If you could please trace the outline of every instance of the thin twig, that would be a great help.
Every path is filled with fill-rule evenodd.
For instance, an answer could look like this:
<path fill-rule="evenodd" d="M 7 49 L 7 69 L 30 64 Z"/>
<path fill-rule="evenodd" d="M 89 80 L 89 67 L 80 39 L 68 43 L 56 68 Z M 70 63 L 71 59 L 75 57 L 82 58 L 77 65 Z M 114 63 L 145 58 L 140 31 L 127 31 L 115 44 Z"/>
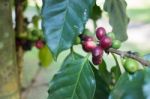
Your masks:
<path fill-rule="evenodd" d="M 117 54 L 123 57 L 128 57 L 138 61 L 139 62 L 143 65 L 146 66 L 150 66 L 150 62 L 145 60 L 139 56 L 135 54 L 129 54 L 128 52 L 124 51 L 117 50 L 112 48 L 110 48 L 106 51 Z"/>

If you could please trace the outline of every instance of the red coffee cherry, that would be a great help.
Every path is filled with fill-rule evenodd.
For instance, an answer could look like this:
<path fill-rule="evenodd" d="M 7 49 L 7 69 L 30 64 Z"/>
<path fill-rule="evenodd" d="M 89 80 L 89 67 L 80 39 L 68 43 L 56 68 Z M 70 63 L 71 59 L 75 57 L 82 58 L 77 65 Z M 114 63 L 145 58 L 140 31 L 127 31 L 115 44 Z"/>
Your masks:
<path fill-rule="evenodd" d="M 92 57 L 92 61 L 94 65 L 98 65 L 102 63 L 102 57 Z"/>
<path fill-rule="evenodd" d="M 93 37 L 85 35 L 83 35 L 81 40 L 84 41 L 93 41 L 95 39 Z"/>
<path fill-rule="evenodd" d="M 45 44 L 44 45 L 44 41 L 41 40 L 37 40 L 35 43 L 36 48 L 40 49 L 43 48 Z"/>
<path fill-rule="evenodd" d="M 106 35 L 106 31 L 103 27 L 99 27 L 98 29 L 97 27 L 96 34 L 97 38 L 100 40 Z"/>
<path fill-rule="evenodd" d="M 82 44 L 83 50 L 87 52 L 92 52 L 92 51 L 96 46 L 95 42 L 93 41 L 84 41 Z"/>
<path fill-rule="evenodd" d="M 107 48 L 111 47 L 112 43 L 112 39 L 109 37 L 106 36 L 102 38 L 100 42 L 101 47 L 104 49 L 109 49 Z"/>
<path fill-rule="evenodd" d="M 99 58 L 97 57 L 101 58 L 103 54 L 103 49 L 99 46 L 95 47 L 92 51 L 92 56 L 94 57 L 96 57 Z"/>

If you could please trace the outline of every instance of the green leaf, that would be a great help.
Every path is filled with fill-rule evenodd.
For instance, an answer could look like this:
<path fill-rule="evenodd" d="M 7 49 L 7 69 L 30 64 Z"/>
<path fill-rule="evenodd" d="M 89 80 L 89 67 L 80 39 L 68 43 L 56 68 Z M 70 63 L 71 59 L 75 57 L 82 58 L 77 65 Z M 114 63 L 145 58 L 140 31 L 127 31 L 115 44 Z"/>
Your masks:
<path fill-rule="evenodd" d="M 145 56 L 144 54 L 144 59 L 150 62 L 150 54 L 146 54 Z"/>
<path fill-rule="evenodd" d="M 50 48 L 54 56 L 57 57 L 60 52 L 65 50 L 71 47 L 72 46 L 75 39 L 78 35 L 82 33 L 86 22 L 88 19 L 91 12 L 93 5 L 94 7 L 95 0 L 43 0 L 42 16 L 43 18 L 42 25 L 48 45 Z"/>
<path fill-rule="evenodd" d="M 112 76 L 116 83 L 117 80 L 118 82 L 119 76 L 120 78 L 121 72 L 119 66 L 115 66 L 111 68 L 111 70 Z"/>
<path fill-rule="evenodd" d="M 133 75 L 129 75 L 128 73 L 123 74 L 120 78 L 111 94 L 109 98 L 110 99 L 149 99 L 150 97 L 150 93 L 149 95 L 150 89 L 150 68 L 146 68 L 146 69 L 138 71 L 134 74 Z"/>
<path fill-rule="evenodd" d="M 117 82 L 121 74 L 121 70 L 120 67 L 117 57 L 115 54 L 112 54 L 113 57 L 115 61 L 116 64 L 117 65 L 111 68 L 111 75 L 112 75 L 112 78 L 113 80 L 112 79 L 113 83 L 115 84 L 117 80 Z M 115 80 L 115 81 L 114 81 Z"/>
<path fill-rule="evenodd" d="M 97 6 L 96 2 L 93 8 L 92 15 L 91 13 L 91 18 L 95 21 L 99 19 L 102 15 L 102 11 L 100 7 L 98 6 Z"/>
<path fill-rule="evenodd" d="M 99 66 L 99 75 L 103 78 L 101 79 L 105 79 L 103 80 L 108 84 L 112 83 L 111 82 L 111 74 L 107 69 L 106 64 L 104 60 L 102 60 L 102 62 Z"/>
<path fill-rule="evenodd" d="M 104 6 L 104 10 L 107 11 L 110 19 L 109 21 L 111 26 L 112 26 L 113 30 L 113 31 L 115 34 L 117 39 L 121 41 L 123 41 L 127 40 L 128 36 L 127 38 L 127 26 L 129 22 L 129 18 L 127 16 L 126 12 L 126 8 L 127 4 L 126 4 L 125 0 L 106 0 Z"/>
<path fill-rule="evenodd" d="M 49 93 L 48 99 L 93 99 L 94 94 L 95 90 L 95 80 L 94 75 L 91 68 L 87 57 L 85 58 L 77 54 L 73 53 L 71 53 L 65 60 L 61 68 L 51 81 L 50 86 L 48 93 Z"/>
<path fill-rule="evenodd" d="M 91 66 L 93 70 L 95 76 L 96 82 L 96 89 L 94 97 L 94 99 L 108 99 L 109 94 L 110 90 L 109 91 L 109 86 L 105 81 L 100 75 L 98 70 L 91 64 Z"/>

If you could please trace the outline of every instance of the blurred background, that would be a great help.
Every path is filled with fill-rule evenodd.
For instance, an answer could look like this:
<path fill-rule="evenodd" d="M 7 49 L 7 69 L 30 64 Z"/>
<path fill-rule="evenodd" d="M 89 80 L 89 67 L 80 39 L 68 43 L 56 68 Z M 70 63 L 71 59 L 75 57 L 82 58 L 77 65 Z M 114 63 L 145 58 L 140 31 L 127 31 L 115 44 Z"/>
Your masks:
<path fill-rule="evenodd" d="M 25 53 L 24 58 L 23 76 L 23 80 L 22 82 L 24 87 L 29 87 L 29 90 L 23 92 L 23 95 L 24 99 L 35 99 L 36 96 L 36 99 L 46 99 L 48 94 L 47 93 L 49 83 L 53 76 L 58 70 L 61 64 L 65 57 L 68 53 L 68 51 L 66 51 L 60 54 L 57 62 L 53 62 L 48 68 L 40 68 L 38 64 L 39 63 L 38 56 L 38 50 L 34 47 L 33 46 L 32 50 Z M 127 11 L 128 15 L 130 18 L 130 22 L 128 28 L 128 40 L 122 44 L 121 50 L 125 50 L 123 51 L 130 50 L 140 52 L 140 55 L 143 55 L 147 53 L 150 53 L 150 43 L 149 45 L 150 39 L 150 1 L 148 0 L 126 0 L 128 5 L 127 7 Z M 29 1 L 29 5 L 24 14 L 25 16 L 29 17 L 29 20 L 31 20 L 34 15 L 38 14 L 35 8 L 35 4 L 34 2 L 35 0 L 27 0 Z M 98 20 L 97 25 L 98 26 L 102 26 L 106 28 L 108 30 L 106 31 L 111 31 L 111 28 L 108 22 L 108 20 L 107 13 L 103 13 L 102 18 L 103 19 Z M 87 23 L 86 27 L 93 31 L 93 28 L 91 20 L 90 19 Z M 79 51 L 80 49 L 80 53 L 84 53 L 81 48 L 80 46 L 76 46 L 74 50 Z M 104 0 L 98 0 L 97 3 L 99 5 L 102 7 L 103 7 Z M 39 6 L 42 6 L 42 4 L 41 0 L 36 0 L 37 1 Z M 110 66 L 115 63 L 110 61 L 106 63 Z M 37 77 L 34 79 L 35 81 L 31 86 L 31 82 L 34 77 Z M 106 61 L 110 59 L 112 57 L 107 58 L 107 56 L 104 57 L 106 57 Z M 14 17 L 14 12 L 13 15 Z"/>

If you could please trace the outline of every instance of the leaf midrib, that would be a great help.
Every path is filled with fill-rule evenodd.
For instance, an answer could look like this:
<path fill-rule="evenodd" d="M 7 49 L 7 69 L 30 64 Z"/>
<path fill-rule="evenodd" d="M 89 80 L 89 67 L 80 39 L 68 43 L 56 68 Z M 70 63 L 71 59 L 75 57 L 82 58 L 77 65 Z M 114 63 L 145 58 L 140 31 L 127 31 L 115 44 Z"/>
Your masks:
<path fill-rule="evenodd" d="M 63 30 L 64 30 L 64 25 L 66 21 L 66 16 L 68 11 L 69 2 L 70 2 L 70 0 L 65 1 L 68 3 L 66 4 L 66 9 L 65 12 L 64 12 L 65 14 L 64 14 L 64 19 L 63 19 L 64 21 L 63 21 L 63 24 L 60 30 L 61 32 L 60 32 L 60 36 L 61 38 L 59 39 L 58 43 L 59 42 L 59 45 L 58 46 L 60 47 L 61 39 L 62 39 Z M 57 53 L 58 53 L 58 50 L 57 50 Z M 59 49 L 59 48 L 58 48 Z"/>
<path fill-rule="evenodd" d="M 81 70 L 79 72 L 75 86 L 75 87 L 73 91 L 71 99 L 73 99 L 73 97 L 77 88 L 79 80 L 81 76 L 81 73 L 85 64 L 87 60 L 89 55 L 84 59 L 84 60 L 82 64 L 81 65 Z"/>

